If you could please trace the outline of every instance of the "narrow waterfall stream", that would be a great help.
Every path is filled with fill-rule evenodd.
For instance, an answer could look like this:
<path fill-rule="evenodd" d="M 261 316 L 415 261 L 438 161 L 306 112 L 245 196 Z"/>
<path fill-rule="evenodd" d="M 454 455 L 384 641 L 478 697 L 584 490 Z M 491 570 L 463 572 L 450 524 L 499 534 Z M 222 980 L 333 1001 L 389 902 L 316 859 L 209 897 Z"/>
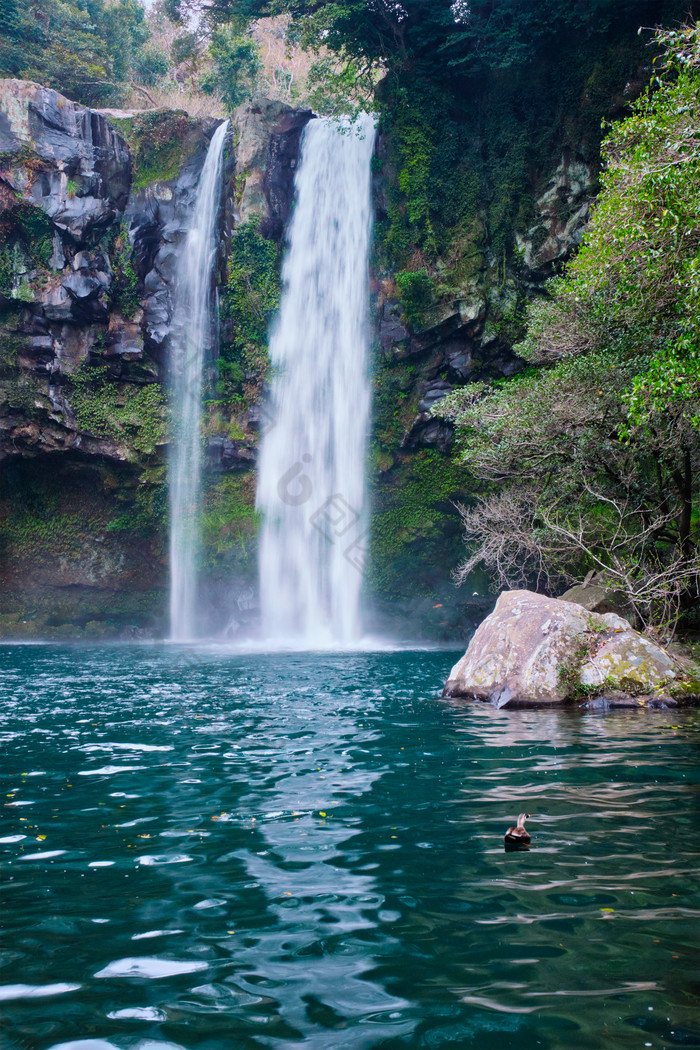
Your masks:
<path fill-rule="evenodd" d="M 284 290 L 279 317 L 272 334 L 270 352 L 274 369 L 270 415 L 261 450 L 257 503 L 264 516 L 260 556 L 260 577 L 263 636 L 270 641 L 311 646 L 351 643 L 361 637 L 360 600 L 365 538 L 365 467 L 370 393 L 367 369 L 368 326 L 367 319 L 368 259 L 371 224 L 370 164 L 374 138 L 374 120 L 365 114 L 356 128 L 344 129 L 325 119 L 313 119 L 304 131 L 299 169 L 295 180 L 296 204 L 289 232 L 289 246 L 283 269 Z"/>
<path fill-rule="evenodd" d="M 175 288 L 176 299 L 171 350 L 171 410 L 172 414 L 169 467 L 170 531 L 170 638 L 179 641 L 190 639 L 196 635 L 197 564 L 200 544 L 199 515 L 201 472 L 201 400 L 204 364 L 211 349 L 214 328 L 212 313 L 212 268 L 216 250 L 216 225 L 220 203 L 223 151 L 228 124 L 227 120 L 217 128 L 212 138 L 201 174 L 191 228 L 181 249 Z"/>

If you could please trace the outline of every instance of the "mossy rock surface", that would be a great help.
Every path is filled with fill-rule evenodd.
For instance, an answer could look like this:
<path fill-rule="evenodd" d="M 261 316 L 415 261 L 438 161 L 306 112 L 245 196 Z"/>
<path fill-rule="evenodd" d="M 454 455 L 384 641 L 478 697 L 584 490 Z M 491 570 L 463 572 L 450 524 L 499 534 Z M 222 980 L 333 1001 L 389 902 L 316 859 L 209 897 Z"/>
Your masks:
<path fill-rule="evenodd" d="M 613 694 L 617 701 L 669 697 L 669 692 L 688 678 L 678 662 L 650 639 L 632 630 L 628 622 L 613 613 L 602 614 L 590 613 L 581 606 L 522 590 L 503 592 L 494 611 L 479 627 L 465 655 L 453 668 L 444 691 L 443 696 L 485 701 L 496 707 L 549 707 Z"/>
<path fill-rule="evenodd" d="M 138 190 L 152 183 L 169 181 L 177 177 L 182 167 L 202 144 L 202 121 L 191 117 L 185 111 L 164 109 L 145 113 L 126 118 L 111 118 L 111 122 L 130 147 L 133 168 L 132 190 Z"/>

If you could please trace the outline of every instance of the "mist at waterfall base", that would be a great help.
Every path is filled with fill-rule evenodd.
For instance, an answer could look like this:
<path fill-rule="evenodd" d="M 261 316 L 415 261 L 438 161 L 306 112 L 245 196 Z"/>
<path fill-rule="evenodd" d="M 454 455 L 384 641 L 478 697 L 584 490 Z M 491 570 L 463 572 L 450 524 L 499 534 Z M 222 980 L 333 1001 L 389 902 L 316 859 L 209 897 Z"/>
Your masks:
<path fill-rule="evenodd" d="M 279 314 L 271 335 L 270 352 L 274 372 L 267 427 L 261 446 L 257 500 L 263 519 L 259 560 L 262 637 L 268 642 L 310 648 L 356 644 L 362 636 L 360 602 L 367 524 L 365 481 L 370 394 L 368 371 L 368 259 L 372 213 L 370 167 L 375 131 L 373 118 L 363 114 L 354 126 L 344 127 L 325 119 L 313 119 L 304 130 L 295 188 L 295 205 L 282 272 L 284 289 Z"/>
<path fill-rule="evenodd" d="M 201 498 L 202 444 L 201 426 L 202 390 L 205 363 L 211 356 L 214 331 L 212 303 L 212 271 L 217 245 L 217 221 L 220 205 L 223 150 L 229 121 L 224 121 L 214 132 L 200 177 L 190 230 L 180 252 L 176 282 L 176 298 L 170 354 L 170 388 L 171 432 L 169 450 L 169 490 L 170 512 L 169 562 L 170 570 L 170 638 L 175 641 L 190 640 L 198 634 L 197 597 L 198 565 L 201 545 L 199 525 Z"/>

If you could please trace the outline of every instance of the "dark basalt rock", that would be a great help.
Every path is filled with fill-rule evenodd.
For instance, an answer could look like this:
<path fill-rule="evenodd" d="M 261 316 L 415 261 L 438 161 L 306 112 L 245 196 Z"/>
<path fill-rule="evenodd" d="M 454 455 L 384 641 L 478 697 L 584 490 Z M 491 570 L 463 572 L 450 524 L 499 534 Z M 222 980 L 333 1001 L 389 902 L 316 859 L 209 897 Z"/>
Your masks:
<path fill-rule="evenodd" d="M 131 171 L 128 147 L 109 122 L 99 114 L 67 99 L 55 91 L 27 81 L 15 80 L 0 80 L 0 153 L 5 155 L 2 176 L 3 181 L 30 203 L 44 211 L 59 229 L 64 230 L 79 242 L 91 228 L 108 226 L 125 208 L 131 180 Z M 31 164 L 21 164 L 31 154 Z"/>
<path fill-rule="evenodd" d="M 209 439 L 207 446 L 207 459 L 209 468 L 216 471 L 243 470 L 248 470 L 255 465 L 257 455 L 256 448 L 244 440 L 234 440 L 220 436 L 216 436 Z"/>
<path fill-rule="evenodd" d="M 429 419 L 421 419 L 413 425 L 408 435 L 402 444 L 402 448 L 412 451 L 421 447 L 433 447 L 444 453 L 450 452 L 454 443 L 454 427 L 446 421 L 427 418 Z"/>
<path fill-rule="evenodd" d="M 430 412 L 434 405 L 447 395 L 453 388 L 452 384 L 444 380 L 439 379 L 430 384 L 418 405 L 419 412 L 424 413 Z"/>
<path fill-rule="evenodd" d="M 188 231 L 195 202 L 199 177 L 211 138 L 220 121 L 209 119 L 202 122 L 199 136 L 188 158 L 176 177 L 170 181 L 154 183 L 136 191 L 129 200 L 123 220 L 128 229 L 133 259 L 143 280 L 143 338 L 145 351 L 163 367 L 173 312 L 172 295 L 176 278 L 178 250 Z M 233 162 L 230 158 L 224 174 L 222 193 L 233 177 Z"/>
<path fill-rule="evenodd" d="M 122 460 L 136 456 L 127 444 L 81 432 L 70 403 L 70 377 L 85 363 L 107 366 L 106 376 L 117 382 L 141 384 L 164 379 L 178 247 L 188 229 L 200 172 L 217 120 L 187 122 L 187 158 L 179 174 L 170 181 L 151 184 L 129 195 L 133 172 L 129 148 L 104 115 L 63 98 L 59 93 L 27 81 L 0 80 L 0 211 L 4 224 L 15 231 L 13 287 L 3 292 L 9 311 L 1 325 L 17 350 L 16 361 L 0 389 L 0 459 L 77 448 L 84 454 Z M 129 317 L 120 305 L 125 265 L 129 265 Z M 28 216 L 38 231 L 27 248 L 23 224 Z M 233 182 L 233 158 L 225 177 Z M 35 209 L 46 217 L 35 222 Z M 35 254 L 23 261 L 27 249 Z"/>
<path fill-rule="evenodd" d="M 397 303 L 387 300 L 382 305 L 378 320 L 378 334 L 381 348 L 385 352 L 399 351 L 409 336 L 409 331 L 402 321 L 400 308 Z"/>

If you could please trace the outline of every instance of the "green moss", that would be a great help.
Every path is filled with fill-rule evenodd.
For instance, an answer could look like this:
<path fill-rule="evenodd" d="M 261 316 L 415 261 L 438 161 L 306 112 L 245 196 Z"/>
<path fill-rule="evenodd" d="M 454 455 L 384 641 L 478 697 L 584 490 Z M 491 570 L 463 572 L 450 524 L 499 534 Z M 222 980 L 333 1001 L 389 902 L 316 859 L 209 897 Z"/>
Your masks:
<path fill-rule="evenodd" d="M 53 238 L 55 229 L 51 221 L 42 209 L 23 203 L 13 211 L 13 217 L 20 233 L 21 240 L 38 266 L 47 269 L 53 252 Z"/>
<path fill-rule="evenodd" d="M 70 402 L 80 429 L 97 437 L 105 437 L 125 444 L 137 453 L 152 454 L 157 444 L 165 440 L 166 426 L 166 409 L 164 395 L 159 385 L 153 384 L 138 387 L 131 384 L 119 384 L 110 378 L 106 367 L 83 364 L 71 378 L 71 391 Z"/>
<path fill-rule="evenodd" d="M 112 306 L 128 319 L 132 319 L 143 301 L 139 283 L 139 278 L 133 263 L 133 250 L 130 244 L 127 224 L 122 221 L 118 226 L 114 226 L 103 240 L 103 244 L 110 257 L 113 272 L 112 295 Z"/>
<path fill-rule="evenodd" d="M 385 603 L 396 597 L 414 597 L 416 593 L 434 594 L 440 582 L 448 579 L 462 552 L 460 518 L 452 502 L 465 496 L 466 473 L 454 464 L 449 457 L 435 450 L 423 449 L 403 461 L 386 474 L 374 478 L 371 494 L 370 558 L 366 573 L 366 585 L 369 592 Z"/>
<path fill-rule="evenodd" d="M 16 377 L 18 372 L 18 356 L 26 341 L 24 337 L 16 332 L 12 324 L 12 314 L 8 317 L 0 317 L 0 378 Z"/>
<path fill-rule="evenodd" d="M 252 573 L 255 569 L 259 520 L 255 507 L 255 491 L 256 479 L 253 471 L 241 473 L 223 475 L 210 482 L 206 493 L 202 521 L 202 534 L 209 570 L 216 568 L 241 569 Z"/>
<path fill-rule="evenodd" d="M 18 412 L 30 418 L 36 413 L 36 402 L 42 397 L 37 381 L 31 376 L 17 372 L 14 376 L 10 375 L 0 382 L 0 405 L 7 410 L 17 413 Z"/>
<path fill-rule="evenodd" d="M 112 124 L 129 145 L 131 151 L 133 168 L 132 189 L 139 189 L 155 182 L 169 181 L 177 176 L 181 168 L 202 141 L 196 133 L 199 128 L 198 122 L 183 111 L 160 110 L 137 115 L 133 118 L 111 119 Z"/>
<path fill-rule="evenodd" d="M 103 514 L 73 491 L 72 500 L 57 482 L 59 471 L 54 475 L 43 466 L 43 470 L 32 463 L 13 465 L 0 476 L 0 504 L 4 512 L 0 529 L 0 547 L 11 550 L 14 558 L 40 557 L 48 554 L 59 555 L 80 554 L 86 535 L 98 533 L 104 524 Z"/>
<path fill-rule="evenodd" d="M 232 240 L 228 266 L 226 289 L 222 297 L 220 313 L 222 337 L 216 392 L 219 404 L 229 404 L 235 411 L 254 402 L 259 396 L 263 380 L 269 370 L 268 332 L 271 321 L 280 301 L 280 250 L 275 242 L 262 236 L 259 231 L 259 216 L 237 227 Z"/>
<path fill-rule="evenodd" d="M 131 490 L 121 491 L 117 483 L 115 494 L 116 501 L 124 506 L 123 511 L 112 518 L 105 526 L 107 532 L 126 533 L 147 539 L 157 548 L 164 550 L 166 540 L 168 517 L 168 491 L 165 465 L 158 465 L 147 467 L 141 471 L 134 496 Z"/>
<path fill-rule="evenodd" d="M 92 460 L 89 466 L 74 459 L 54 456 L 5 461 L 0 469 L 0 637 L 47 637 L 115 636 L 127 625 L 156 624 L 164 608 L 165 561 L 160 523 L 154 514 L 148 528 L 141 516 L 146 514 L 146 505 L 157 503 L 164 470 L 152 467 L 138 473 L 131 467 Z M 75 582 L 66 587 L 66 572 Z"/>
<path fill-rule="evenodd" d="M 373 376 L 373 410 L 372 429 L 373 433 L 372 448 L 374 458 L 381 456 L 386 464 L 388 455 L 391 463 L 406 432 L 415 416 L 417 407 L 416 381 L 417 377 L 415 365 L 407 361 L 398 361 L 391 358 L 383 358 L 376 363 Z"/>
<path fill-rule="evenodd" d="M 9 244 L 4 241 L 0 244 L 0 295 L 8 297 L 11 293 L 12 281 L 14 273 L 13 255 Z"/>
<path fill-rule="evenodd" d="M 595 635 L 585 637 L 577 646 L 570 660 L 560 665 L 558 669 L 558 679 L 560 686 L 566 691 L 565 699 L 571 701 L 580 701 L 593 696 L 600 692 L 602 687 L 597 687 L 585 685 L 581 682 L 581 668 L 591 653 L 595 640 Z"/>
<path fill-rule="evenodd" d="M 12 296 L 28 303 L 35 297 L 26 282 L 21 285 L 18 292 L 11 293 L 15 275 L 28 267 L 44 273 L 48 271 L 53 251 L 53 240 L 55 229 L 50 219 L 42 210 L 26 203 L 18 197 L 15 205 L 5 210 L 0 218 L 0 294 L 7 298 Z"/>
<path fill-rule="evenodd" d="M 399 271 L 396 275 L 396 280 L 399 290 L 404 320 L 415 329 L 419 327 L 423 321 L 426 313 L 435 303 L 433 285 L 425 269 L 415 271 Z"/>

